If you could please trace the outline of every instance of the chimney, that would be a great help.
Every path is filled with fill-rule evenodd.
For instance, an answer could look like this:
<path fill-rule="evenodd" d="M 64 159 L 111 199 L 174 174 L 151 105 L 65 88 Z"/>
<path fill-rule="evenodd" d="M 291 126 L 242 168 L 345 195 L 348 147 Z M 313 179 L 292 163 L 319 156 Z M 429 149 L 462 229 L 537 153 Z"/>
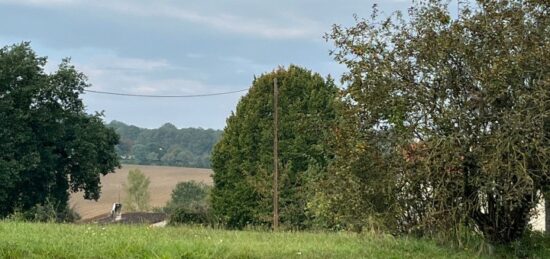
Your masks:
<path fill-rule="evenodd" d="M 113 206 L 111 212 L 111 217 L 113 221 L 117 221 L 121 220 L 121 212 L 122 204 L 120 203 L 113 203 Z"/>

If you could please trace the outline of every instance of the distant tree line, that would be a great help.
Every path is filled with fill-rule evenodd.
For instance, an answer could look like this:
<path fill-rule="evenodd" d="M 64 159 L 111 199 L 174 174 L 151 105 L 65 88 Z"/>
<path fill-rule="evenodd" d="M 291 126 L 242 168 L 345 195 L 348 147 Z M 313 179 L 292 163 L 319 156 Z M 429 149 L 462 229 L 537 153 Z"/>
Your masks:
<path fill-rule="evenodd" d="M 120 136 L 120 142 L 116 147 L 116 151 L 120 158 L 122 163 L 149 165 L 183 166 L 187 167 L 210 168 L 210 154 L 214 145 L 218 140 L 221 134 L 219 130 L 196 128 L 186 128 L 178 129 L 174 125 L 167 123 L 157 129 L 149 129 L 141 128 L 123 123 L 118 121 L 113 121 L 106 126 L 114 129 L 116 133 Z"/>

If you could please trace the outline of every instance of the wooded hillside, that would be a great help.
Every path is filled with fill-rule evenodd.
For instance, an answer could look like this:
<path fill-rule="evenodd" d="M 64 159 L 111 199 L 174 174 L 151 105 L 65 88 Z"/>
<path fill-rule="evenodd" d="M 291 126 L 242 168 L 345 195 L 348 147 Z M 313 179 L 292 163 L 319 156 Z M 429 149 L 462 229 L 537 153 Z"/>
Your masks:
<path fill-rule="evenodd" d="M 163 165 L 208 168 L 210 167 L 210 153 L 214 144 L 217 142 L 221 134 L 219 130 L 196 128 L 186 128 L 178 129 L 174 125 L 167 123 L 157 129 L 149 129 L 141 128 L 118 121 L 113 121 L 107 125 L 115 130 L 120 136 L 120 142 L 116 149 L 123 163 L 150 165 Z"/>

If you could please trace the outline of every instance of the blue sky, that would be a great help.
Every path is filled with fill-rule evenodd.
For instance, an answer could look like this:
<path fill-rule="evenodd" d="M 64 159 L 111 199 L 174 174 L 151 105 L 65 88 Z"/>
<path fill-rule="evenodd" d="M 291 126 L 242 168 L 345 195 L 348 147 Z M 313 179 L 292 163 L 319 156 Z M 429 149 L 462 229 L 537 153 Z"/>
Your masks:
<path fill-rule="evenodd" d="M 323 40 L 322 35 L 329 30 L 332 24 L 353 25 L 353 13 L 361 17 L 368 17 L 373 4 L 378 3 L 383 16 L 397 10 L 406 10 L 411 1 L 403 0 L 370 1 L 350 0 L 333 1 L 293 0 L 270 1 L 246 0 L 226 1 L 110 0 L 0 0 L 0 45 L 7 45 L 29 40 L 37 55 L 49 57 L 48 71 L 52 71 L 63 57 L 71 57 L 73 64 L 88 76 L 93 90 L 97 90 L 141 94 L 181 95 L 231 91 L 249 87 L 254 76 L 270 71 L 280 65 L 294 64 L 304 66 L 325 76 L 329 74 L 338 79 L 345 68 L 335 63 L 328 54 L 332 44 Z M 244 93 L 204 98 L 170 99 L 152 99 L 99 95 L 88 93 L 83 96 L 89 112 L 104 111 L 106 121 L 117 120 L 142 127 L 153 128 L 169 122 L 179 127 L 195 127 L 223 129 L 226 120 Z"/>

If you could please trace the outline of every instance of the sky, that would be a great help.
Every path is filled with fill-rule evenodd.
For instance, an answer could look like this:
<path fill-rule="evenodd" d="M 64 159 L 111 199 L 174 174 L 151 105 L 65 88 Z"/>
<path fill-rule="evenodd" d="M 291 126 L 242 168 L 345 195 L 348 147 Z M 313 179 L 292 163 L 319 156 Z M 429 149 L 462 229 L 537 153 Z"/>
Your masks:
<path fill-rule="evenodd" d="M 278 66 L 299 65 L 325 76 L 330 75 L 338 79 L 345 70 L 344 66 L 334 62 L 328 51 L 334 47 L 322 37 L 335 24 L 350 26 L 354 24 L 353 14 L 367 18 L 371 13 L 373 3 L 378 5 L 382 15 L 387 16 L 397 10 L 406 10 L 412 2 L 408 0 L 343 0 L 337 1 L 315 0 L 281 0 L 277 1 L 237 0 L 232 1 L 196 0 L 179 1 L 169 0 L 0 0 L 0 47 L 30 40 L 32 47 L 39 56 L 47 56 L 49 61 L 45 71 L 54 71 L 63 58 L 70 57 L 73 65 L 87 75 L 92 90 L 137 94 L 162 95 L 187 95 L 225 92 L 249 88 L 254 77 L 271 71 Z M 178 127 L 194 127 L 224 129 L 227 118 L 245 92 L 212 97 L 163 99 L 114 96 L 86 93 L 82 96 L 88 112 L 103 111 L 105 122 L 116 120 L 141 127 L 155 128 L 169 122 Z"/>

